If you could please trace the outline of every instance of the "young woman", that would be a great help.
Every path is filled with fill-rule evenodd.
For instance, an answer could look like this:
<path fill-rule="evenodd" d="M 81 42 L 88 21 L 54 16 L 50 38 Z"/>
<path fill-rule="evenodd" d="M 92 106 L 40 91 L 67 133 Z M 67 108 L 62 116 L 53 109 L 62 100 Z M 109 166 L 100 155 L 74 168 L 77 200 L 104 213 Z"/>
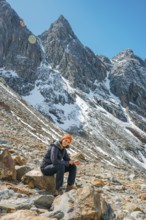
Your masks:
<path fill-rule="evenodd" d="M 71 144 L 73 139 L 71 135 L 67 134 L 66 134 L 59 140 L 52 143 L 44 156 L 41 166 L 42 167 L 40 167 L 43 174 L 46 175 L 50 176 L 56 174 L 56 190 L 54 196 L 56 196 L 62 194 L 62 190 L 61 187 L 63 186 L 64 174 L 65 172 L 69 172 L 66 191 L 68 191 L 76 188 L 74 184 L 75 183 L 76 173 L 76 165 L 80 165 L 80 162 L 76 160 L 71 160 L 67 152 L 66 148 L 70 147 L 69 146 L 69 144 Z"/>

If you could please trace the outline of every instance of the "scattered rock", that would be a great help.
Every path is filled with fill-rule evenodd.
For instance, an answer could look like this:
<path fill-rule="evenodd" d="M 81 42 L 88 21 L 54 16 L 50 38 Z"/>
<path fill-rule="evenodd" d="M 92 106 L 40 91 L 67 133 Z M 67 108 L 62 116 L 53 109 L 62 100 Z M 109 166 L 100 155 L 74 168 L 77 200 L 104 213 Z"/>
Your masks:
<path fill-rule="evenodd" d="M 14 161 L 15 165 L 21 166 L 26 164 L 26 159 L 24 157 L 17 155 L 16 155 L 12 156 L 12 157 Z"/>
<path fill-rule="evenodd" d="M 80 152 L 76 152 L 78 153 L 71 154 L 71 158 L 75 160 L 84 161 L 86 160 L 84 154 Z"/>
<path fill-rule="evenodd" d="M 24 187 L 12 184 L 13 183 L 6 182 L 5 183 L 9 189 L 12 189 L 13 191 L 28 195 L 32 194 L 32 192 L 28 189 L 27 189 Z"/>
<path fill-rule="evenodd" d="M 24 176 L 27 172 L 31 171 L 31 168 L 29 166 L 25 165 L 21 166 L 15 166 L 16 174 L 16 179 L 19 181 L 21 181 L 22 176 Z"/>
<path fill-rule="evenodd" d="M 138 197 L 142 200 L 146 200 L 146 194 L 142 194 Z"/>
<path fill-rule="evenodd" d="M 6 212 L 10 212 L 17 209 L 15 208 L 17 207 L 16 204 L 13 204 L 8 202 L 0 201 L 0 210 L 6 210 Z"/>
<path fill-rule="evenodd" d="M 91 182 L 92 185 L 98 187 L 102 187 L 106 185 L 106 183 L 101 180 L 97 179 L 93 179 Z"/>
<path fill-rule="evenodd" d="M 56 218 L 40 217 L 38 216 L 37 212 L 28 210 L 20 210 L 14 213 L 8 214 L 2 217 L 1 216 L 1 220 L 41 220 L 39 219 L 44 220 L 57 220 Z"/>
<path fill-rule="evenodd" d="M 38 208 L 45 208 L 49 209 L 51 206 L 53 202 L 54 198 L 54 196 L 50 195 L 41 195 L 43 196 L 39 196 L 35 201 L 34 199 L 34 205 Z"/>
<path fill-rule="evenodd" d="M 146 191 L 146 184 L 142 184 L 141 186 L 141 190 L 144 191 Z"/>
<path fill-rule="evenodd" d="M 12 159 L 11 155 L 7 149 L 0 148 L 0 179 L 10 179 L 8 180 L 14 179 L 12 180 L 16 179 L 16 172 L 13 159 Z"/>
<path fill-rule="evenodd" d="M 138 210 L 140 211 L 140 209 L 137 203 L 128 202 L 124 204 L 122 208 L 124 209 L 122 210 L 127 210 L 131 212 Z"/>
<path fill-rule="evenodd" d="M 133 217 L 135 219 L 140 219 L 138 218 L 143 219 L 145 216 L 146 218 L 146 216 L 143 212 L 137 211 L 131 213 L 131 217 Z"/>

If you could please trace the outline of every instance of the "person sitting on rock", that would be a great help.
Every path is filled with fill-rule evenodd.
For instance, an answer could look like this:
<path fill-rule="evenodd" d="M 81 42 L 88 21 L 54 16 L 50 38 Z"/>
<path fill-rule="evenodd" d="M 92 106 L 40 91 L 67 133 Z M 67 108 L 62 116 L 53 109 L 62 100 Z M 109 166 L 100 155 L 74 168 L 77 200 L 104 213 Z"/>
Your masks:
<path fill-rule="evenodd" d="M 67 172 L 69 172 L 66 191 L 68 191 L 72 189 L 76 189 L 76 186 L 74 185 L 76 176 L 76 165 L 80 165 L 80 162 L 77 160 L 71 160 L 67 152 L 66 148 L 69 148 L 69 144 L 71 144 L 73 139 L 71 135 L 67 134 L 66 134 L 59 140 L 52 143 L 44 156 L 42 163 L 40 168 L 43 174 L 49 176 L 56 174 L 56 190 L 54 194 L 54 196 L 60 195 L 63 193 L 62 189 L 64 177 L 64 173 Z"/>

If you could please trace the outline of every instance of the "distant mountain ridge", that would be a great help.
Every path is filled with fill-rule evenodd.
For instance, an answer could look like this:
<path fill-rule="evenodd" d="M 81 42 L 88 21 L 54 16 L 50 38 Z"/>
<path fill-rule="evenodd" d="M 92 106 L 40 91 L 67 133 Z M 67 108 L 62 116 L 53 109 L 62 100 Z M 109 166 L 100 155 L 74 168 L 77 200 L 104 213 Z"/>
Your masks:
<path fill-rule="evenodd" d="M 12 89 L 18 93 L 29 103 L 54 122 L 58 126 L 67 131 L 83 137 L 92 142 L 90 151 L 97 153 L 97 147 L 102 148 L 113 161 L 119 160 L 118 162 L 124 165 L 127 161 L 133 166 L 137 166 L 141 171 L 145 170 L 146 136 L 146 115 L 145 111 L 146 103 L 146 62 L 136 56 L 131 49 L 127 49 L 121 52 L 111 60 L 106 57 L 96 55 L 88 48 L 81 43 L 73 32 L 67 20 L 61 15 L 51 26 L 49 30 L 36 37 L 36 43 L 29 42 L 29 37 L 33 35 L 27 28 L 20 23 L 21 19 L 5 0 L 0 0 L 0 58 L 0 74 Z M 6 23 L 6 17 L 10 18 Z"/>

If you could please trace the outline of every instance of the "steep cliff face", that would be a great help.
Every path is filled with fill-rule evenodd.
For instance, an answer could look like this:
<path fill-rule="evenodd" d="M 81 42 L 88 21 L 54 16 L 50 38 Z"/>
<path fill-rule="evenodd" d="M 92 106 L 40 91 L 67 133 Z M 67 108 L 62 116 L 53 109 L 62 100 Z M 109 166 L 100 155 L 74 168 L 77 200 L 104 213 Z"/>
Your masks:
<path fill-rule="evenodd" d="M 131 116 L 137 125 L 146 131 L 144 127 L 146 126 L 146 124 L 143 119 L 143 118 L 138 117 L 138 115 L 140 115 L 145 118 L 146 118 L 146 114 L 145 110 L 146 106 L 146 65 L 144 61 L 142 59 L 135 55 L 133 51 L 129 49 L 123 51 L 116 56 L 112 59 L 113 65 L 109 78 L 110 78 L 110 88 L 112 93 L 119 97 L 120 101 L 121 101 L 121 105 L 127 108 Z M 136 119 L 135 114 L 137 114 L 138 119 L 139 120 L 134 120 Z"/>
<path fill-rule="evenodd" d="M 35 73 L 37 68 L 40 64 L 41 60 L 41 49 L 38 43 L 38 42 L 37 38 L 35 43 L 31 41 L 32 35 L 31 31 L 28 30 L 23 21 L 11 7 L 5 0 L 1 0 L 0 3 L 0 68 L 5 67 L 5 69 L 9 69 L 14 70 L 18 73 L 19 76 L 26 80 L 31 81 L 29 80 L 34 80 L 36 77 Z"/>
<path fill-rule="evenodd" d="M 113 58 L 113 67 L 111 71 L 110 77 L 111 81 L 111 91 L 120 98 L 121 102 L 123 106 L 127 106 L 131 103 L 130 102 L 136 105 L 143 110 L 144 106 L 144 100 L 146 96 L 146 66 L 143 60 L 138 57 L 134 54 L 132 50 L 128 49 L 119 54 Z"/>
<path fill-rule="evenodd" d="M 100 81 L 104 79 L 106 75 L 106 68 L 102 61 L 96 57 L 94 53 L 88 48 L 83 46 L 83 45 L 78 39 L 73 32 L 67 20 L 62 16 L 60 16 L 57 21 L 52 24 L 49 30 L 43 33 L 40 37 L 42 39 L 42 43 L 45 49 L 47 60 L 50 65 L 54 68 L 60 71 L 61 74 L 67 79 L 68 79 L 73 87 L 78 88 L 86 92 L 89 92 L 89 89 L 95 89 L 94 80 L 100 80 Z"/>

